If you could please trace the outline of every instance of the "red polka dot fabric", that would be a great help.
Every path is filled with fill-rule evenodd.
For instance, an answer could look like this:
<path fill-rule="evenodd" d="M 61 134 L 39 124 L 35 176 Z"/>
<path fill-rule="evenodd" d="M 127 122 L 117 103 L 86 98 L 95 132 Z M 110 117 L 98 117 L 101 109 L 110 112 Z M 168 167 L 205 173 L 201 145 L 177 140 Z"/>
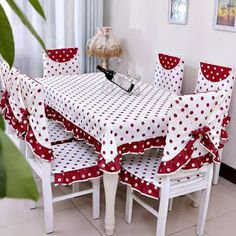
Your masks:
<path fill-rule="evenodd" d="M 27 113 L 24 106 L 23 102 L 21 99 L 21 93 L 18 81 L 18 78 L 20 74 L 20 71 L 14 67 L 10 70 L 9 71 L 9 66 L 5 63 L 4 62 L 3 69 L 5 66 L 5 73 L 2 74 L 2 83 L 4 91 L 3 96 L 1 102 L 1 106 L 3 113 L 4 118 L 13 129 L 18 137 L 23 139 L 26 132 L 28 122 L 27 117 Z"/>
<path fill-rule="evenodd" d="M 94 73 L 90 74 L 85 74 L 78 76 L 66 76 L 46 78 L 42 78 L 41 82 L 44 86 L 46 98 L 46 104 L 50 107 L 49 112 L 52 112 L 51 116 L 62 121 L 68 130 L 73 130 L 76 138 L 81 138 L 94 145 L 100 153 L 102 159 L 98 159 L 100 168 L 106 171 L 115 172 L 119 171 L 120 166 L 119 159 L 121 154 L 130 152 L 139 153 L 143 152 L 146 148 L 157 147 L 163 144 L 163 139 L 167 133 L 168 123 L 168 116 L 170 105 L 174 95 L 171 93 L 143 83 L 140 88 L 140 95 L 131 95 L 126 93 L 118 87 L 115 87 L 113 91 L 109 93 L 104 90 L 104 82 L 109 83 L 102 73 Z M 53 114 L 52 109 L 57 112 Z"/>
<path fill-rule="evenodd" d="M 225 90 L 227 93 L 227 103 L 226 105 L 228 110 L 229 110 L 235 79 L 235 71 L 231 68 L 215 65 L 207 63 L 201 62 L 198 74 L 198 79 L 197 86 L 195 91 L 196 93 L 209 91 L 218 90 Z"/>
<path fill-rule="evenodd" d="M 156 66 L 155 74 L 154 83 L 158 88 L 172 92 L 178 95 L 180 95 L 182 87 L 184 72 L 184 62 L 182 58 L 159 53 L 158 56 Z"/>
<path fill-rule="evenodd" d="M 160 192 L 162 184 L 162 177 L 156 173 L 161 161 L 163 155 L 162 151 L 150 150 L 143 155 L 139 155 L 139 156 L 130 154 L 131 155 L 126 155 L 122 163 L 122 169 L 120 175 L 120 181 L 125 184 L 130 186 L 134 189 L 142 194 L 155 199 L 159 199 L 160 195 Z M 174 185 L 183 183 L 183 184 L 187 181 L 192 181 L 196 180 L 197 181 L 203 178 L 203 174 L 190 174 L 186 177 L 172 179 L 170 183 L 171 187 L 174 187 Z"/>
<path fill-rule="evenodd" d="M 34 80 L 25 75 L 20 75 L 19 78 L 20 87 L 22 92 L 22 99 L 28 111 L 29 126 L 26 134 L 25 139 L 31 147 L 34 154 L 43 159 L 52 162 L 52 172 L 54 176 L 54 183 L 64 185 L 72 184 L 72 183 L 96 178 L 102 175 L 97 166 L 98 157 L 92 148 L 81 142 L 77 142 L 73 140 L 68 140 L 71 136 L 65 133 L 61 133 L 60 139 L 59 141 L 57 135 L 61 132 L 61 124 L 53 124 L 52 121 L 48 122 L 45 115 L 44 100 L 44 93 L 43 86 Z M 51 127 L 51 132 L 56 132 L 50 137 L 48 127 Z M 67 139 L 62 142 L 61 139 Z"/>
<path fill-rule="evenodd" d="M 159 174 L 167 174 L 175 172 L 182 168 L 189 169 L 193 169 L 201 167 L 204 163 L 204 159 L 208 163 L 213 161 L 218 162 L 220 161 L 218 153 L 220 138 L 221 125 L 224 117 L 227 112 L 225 107 L 227 95 L 225 91 L 220 91 L 218 92 L 214 92 L 202 93 L 194 95 L 189 95 L 177 97 L 173 103 L 171 113 L 169 119 L 168 134 L 166 139 L 166 143 L 163 156 L 158 171 Z M 201 162 L 197 162 L 198 159 Z"/>
<path fill-rule="evenodd" d="M 43 88 L 41 84 L 30 78 L 26 75 L 20 75 L 19 78 L 20 87 L 21 89 L 22 99 L 26 108 L 28 112 L 29 127 L 26 136 L 26 140 L 32 148 L 34 153 L 41 158 L 49 161 L 53 161 L 53 154 L 52 150 L 51 141 L 49 137 L 48 127 L 46 118 L 45 114 L 44 101 L 44 97 Z"/>
<path fill-rule="evenodd" d="M 143 155 L 127 155 L 123 158 L 122 165 L 122 169 L 120 175 L 121 182 L 130 186 L 137 191 L 144 195 L 157 199 L 160 197 L 160 192 L 162 185 L 162 175 L 172 175 L 178 171 L 199 169 L 204 165 L 210 164 L 214 162 L 219 163 L 218 147 L 220 138 L 220 132 L 222 121 L 226 111 L 225 107 L 226 93 L 224 90 L 219 92 L 213 92 L 176 97 L 173 102 L 169 118 L 169 122 L 168 133 L 166 139 L 166 144 L 163 151 L 152 150 L 148 151 Z M 204 178 L 203 174 L 192 174 L 189 172 L 188 176 L 172 179 L 170 184 L 174 189 L 174 185 L 178 185 L 187 181 L 198 181 Z"/>
<path fill-rule="evenodd" d="M 98 156 L 94 151 L 93 147 L 88 145 L 84 142 L 73 141 L 73 142 L 58 145 L 54 145 L 53 148 L 54 156 L 54 160 L 52 164 L 52 172 L 54 175 L 54 184 L 66 185 L 70 184 L 74 182 L 78 182 L 90 180 L 101 176 L 102 172 L 98 169 L 97 162 Z"/>
<path fill-rule="evenodd" d="M 47 50 L 47 53 L 43 52 L 43 67 L 44 77 L 58 76 L 63 75 L 76 75 L 80 74 L 79 56 L 79 52 L 78 48 L 64 48 L 60 49 L 57 49 Z"/>

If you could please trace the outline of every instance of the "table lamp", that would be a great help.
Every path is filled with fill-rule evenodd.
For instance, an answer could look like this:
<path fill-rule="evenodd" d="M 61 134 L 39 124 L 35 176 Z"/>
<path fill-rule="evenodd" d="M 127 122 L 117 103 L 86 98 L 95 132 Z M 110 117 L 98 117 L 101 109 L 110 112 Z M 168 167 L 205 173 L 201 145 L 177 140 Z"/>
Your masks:
<path fill-rule="evenodd" d="M 86 48 L 87 54 L 91 56 L 96 56 L 102 59 L 102 67 L 106 69 L 107 69 L 108 65 L 108 59 L 114 57 L 118 57 L 122 54 L 122 50 L 119 42 L 116 41 L 112 34 L 112 28 L 110 27 L 98 27 L 98 29 L 97 34 L 90 39 L 88 40 Z"/>

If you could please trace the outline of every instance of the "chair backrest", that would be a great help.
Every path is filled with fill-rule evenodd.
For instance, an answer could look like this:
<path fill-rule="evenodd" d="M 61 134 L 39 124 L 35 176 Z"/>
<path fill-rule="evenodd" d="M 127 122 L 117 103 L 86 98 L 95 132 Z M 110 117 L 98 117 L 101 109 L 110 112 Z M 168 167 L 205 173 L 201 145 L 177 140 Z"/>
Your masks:
<path fill-rule="evenodd" d="M 205 164 L 215 162 L 220 162 L 218 151 L 218 149 L 220 138 L 220 133 L 222 121 L 225 114 L 227 112 L 225 107 L 227 94 L 224 90 L 218 91 L 176 97 L 172 104 L 172 108 L 170 113 L 169 120 L 168 133 L 166 139 L 166 144 L 164 150 L 164 154 L 160 165 L 158 171 L 159 174 L 170 174 L 182 169 L 187 169 L 187 170 L 200 168 Z"/>
<path fill-rule="evenodd" d="M 57 49 L 47 50 L 47 53 L 43 52 L 43 67 L 44 77 L 48 77 L 66 75 L 76 75 L 80 74 L 79 55 L 79 49 L 77 48 L 65 48 L 61 49 Z"/>
<path fill-rule="evenodd" d="M 9 80 L 9 76 L 10 68 L 8 64 L 6 62 L 2 61 L 1 63 L 0 61 L 0 76 L 2 88 L 3 91 L 9 90 L 7 85 L 8 85 Z"/>
<path fill-rule="evenodd" d="M 195 91 L 196 93 L 217 90 L 225 90 L 227 93 L 227 102 L 226 106 L 229 111 L 229 108 L 233 91 L 233 89 L 235 78 L 235 73 L 234 69 L 226 67 L 201 62 L 198 74 L 198 80 L 197 85 Z"/>
<path fill-rule="evenodd" d="M 176 57 L 160 53 L 159 53 L 157 57 L 156 68 L 155 72 L 154 85 L 161 89 L 169 91 L 178 94 L 176 95 L 180 95 L 182 87 L 184 72 L 184 62 L 182 58 L 180 57 Z"/>
<path fill-rule="evenodd" d="M 52 161 L 53 159 L 53 154 L 50 140 L 48 131 L 47 120 L 45 113 L 44 102 L 44 97 L 43 86 L 39 83 L 26 75 L 20 75 L 19 80 L 21 91 L 23 101 L 28 113 L 29 126 L 25 138 L 26 140 L 31 147 L 34 154 L 39 157 L 45 160 Z"/>

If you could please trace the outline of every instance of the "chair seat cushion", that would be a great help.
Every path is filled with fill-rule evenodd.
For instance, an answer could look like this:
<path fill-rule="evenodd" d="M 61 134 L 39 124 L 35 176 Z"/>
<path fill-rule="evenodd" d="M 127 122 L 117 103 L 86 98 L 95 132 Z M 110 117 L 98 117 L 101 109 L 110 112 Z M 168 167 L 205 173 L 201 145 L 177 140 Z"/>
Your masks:
<path fill-rule="evenodd" d="M 53 145 L 63 143 L 64 143 L 68 141 L 72 141 L 73 137 L 73 134 L 66 131 L 63 125 L 59 123 L 52 120 L 48 120 L 48 130 L 52 146 Z"/>
<path fill-rule="evenodd" d="M 74 182 L 80 182 L 95 178 L 101 176 L 103 172 L 100 172 L 98 166 L 97 167 L 98 156 L 95 152 L 92 146 L 90 146 L 86 143 L 81 141 L 74 141 L 66 143 L 54 145 L 53 148 L 54 160 L 52 164 L 52 172 L 54 176 L 54 180 L 55 184 L 62 184 L 66 185 L 70 184 Z"/>
<path fill-rule="evenodd" d="M 160 190 L 162 182 L 162 178 L 157 172 L 159 166 L 161 162 L 162 155 L 164 151 L 160 150 L 153 149 L 146 152 L 142 155 L 138 155 L 132 154 L 123 156 L 122 169 L 120 175 L 120 181 L 125 184 L 129 185 L 135 190 L 142 194 L 152 198 L 159 199 L 160 194 Z M 181 183 L 183 184 L 191 179 L 192 180 L 200 177 L 201 175 L 190 175 L 189 176 L 175 179 L 171 179 L 171 186 Z"/>

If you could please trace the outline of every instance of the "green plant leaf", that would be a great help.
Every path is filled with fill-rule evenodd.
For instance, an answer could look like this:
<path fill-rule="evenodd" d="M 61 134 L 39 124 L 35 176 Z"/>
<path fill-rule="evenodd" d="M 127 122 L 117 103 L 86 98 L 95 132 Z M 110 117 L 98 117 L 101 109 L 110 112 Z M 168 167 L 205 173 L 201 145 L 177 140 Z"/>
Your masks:
<path fill-rule="evenodd" d="M 5 129 L 4 121 L 2 116 L 1 115 L 0 113 L 0 129 L 3 130 Z"/>
<path fill-rule="evenodd" d="M 25 199 L 38 200 L 39 196 L 38 192 L 37 187 L 33 178 L 31 169 L 27 162 L 21 153 L 4 132 L 0 130 L 0 134 L 1 152 L 0 160 L 3 160 L 4 167 L 3 171 L 5 172 L 5 182 L 4 181 L 4 177 L 3 175 L 0 184 L 1 185 L 0 189 L 2 191 L 0 194 L 1 198 L 4 194 L 5 196 L 5 197 L 12 198 Z M 4 183 L 5 183 L 5 194 L 4 193 Z"/>
<path fill-rule="evenodd" d="M 29 0 L 30 3 L 39 14 L 46 20 L 46 18 L 43 10 L 39 1 L 37 0 Z"/>
<path fill-rule="evenodd" d="M 36 31 L 35 30 L 32 25 L 29 21 L 25 16 L 21 9 L 18 6 L 14 1 L 15 0 L 6 0 L 6 1 L 9 5 L 11 8 L 19 18 L 21 21 L 32 34 L 36 39 L 45 51 L 46 51 L 46 49 L 45 45 L 43 41 Z"/>
<path fill-rule="evenodd" d="M 0 54 L 7 63 L 12 67 L 14 60 L 15 49 L 14 46 L 14 40 L 11 26 L 9 21 L 1 4 L 0 5 L 0 26 L 1 24 L 0 31 Z"/>

